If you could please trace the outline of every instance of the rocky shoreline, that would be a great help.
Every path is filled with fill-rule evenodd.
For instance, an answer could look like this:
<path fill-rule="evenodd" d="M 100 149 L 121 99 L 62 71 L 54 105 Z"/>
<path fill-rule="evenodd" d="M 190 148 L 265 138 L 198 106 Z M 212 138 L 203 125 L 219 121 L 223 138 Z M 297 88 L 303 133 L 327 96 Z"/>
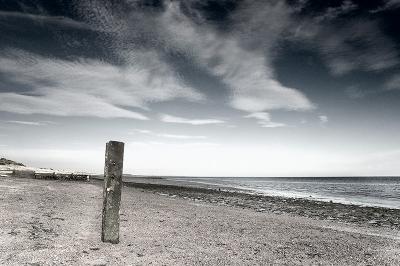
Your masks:
<path fill-rule="evenodd" d="M 363 226 L 384 227 L 400 230 L 400 209 L 393 209 L 377 207 L 368 207 L 330 202 L 326 202 L 295 198 L 289 198 L 251 194 L 238 191 L 225 190 L 187 186 L 134 182 L 124 182 L 124 185 L 141 189 L 165 196 L 172 197 L 178 197 L 200 202 L 205 202 L 227 206 L 233 206 L 248 209 L 252 209 L 258 212 L 265 212 L 277 214 L 281 214 L 285 213 L 322 220 L 335 220 L 341 222 L 363 225 Z"/>

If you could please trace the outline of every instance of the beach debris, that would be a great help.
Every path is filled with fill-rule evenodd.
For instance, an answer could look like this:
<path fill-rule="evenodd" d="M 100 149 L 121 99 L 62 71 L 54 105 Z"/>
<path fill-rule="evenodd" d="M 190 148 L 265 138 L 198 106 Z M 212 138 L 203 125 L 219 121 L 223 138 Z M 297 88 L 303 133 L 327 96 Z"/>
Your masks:
<path fill-rule="evenodd" d="M 35 173 L 34 171 L 26 170 L 13 170 L 12 175 L 13 177 L 26 178 L 35 178 Z"/>

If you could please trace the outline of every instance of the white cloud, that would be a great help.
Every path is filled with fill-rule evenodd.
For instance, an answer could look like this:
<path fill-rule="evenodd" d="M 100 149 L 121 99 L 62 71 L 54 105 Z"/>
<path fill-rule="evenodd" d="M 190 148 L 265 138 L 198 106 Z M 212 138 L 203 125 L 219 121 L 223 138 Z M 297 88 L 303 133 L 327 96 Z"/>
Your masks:
<path fill-rule="evenodd" d="M 63 104 L 59 96 L 60 92 L 52 88 L 36 88 L 32 95 L 0 95 L 0 102 L 2 97 L 7 97 L 8 104 L 7 108 L 10 112 L 27 113 L 43 113 L 57 115 L 78 115 L 106 117 L 127 117 L 139 119 L 147 119 L 143 114 L 128 110 L 124 107 L 137 107 L 145 109 L 148 102 L 157 102 L 181 98 L 191 101 L 203 101 L 205 96 L 185 85 L 173 69 L 159 58 L 158 49 L 179 49 L 215 76 L 219 77 L 231 90 L 230 106 L 237 109 L 252 112 L 277 109 L 298 110 L 309 110 L 315 107 L 306 96 L 296 89 L 283 86 L 275 79 L 272 67 L 271 51 L 283 29 L 287 26 L 290 9 L 282 2 L 257 7 L 250 4 L 242 5 L 239 13 L 234 15 L 238 21 L 245 21 L 246 26 L 236 22 L 238 30 L 233 34 L 223 36 L 209 26 L 196 24 L 182 13 L 178 3 L 172 2 L 166 4 L 166 9 L 161 15 L 148 16 L 132 7 L 129 20 L 124 12 L 112 12 L 100 1 L 77 3 L 79 11 L 89 27 L 108 34 L 100 34 L 101 41 L 125 62 L 130 65 L 123 68 L 96 61 L 69 62 L 58 60 L 47 60 L 43 58 L 31 58 L 22 62 L 8 58 L 3 58 L 3 71 L 12 73 L 21 82 L 42 84 L 43 80 L 67 93 L 71 92 L 78 96 L 75 100 L 69 94 L 69 101 Z M 267 49 L 244 49 L 243 40 L 257 38 L 243 38 L 249 24 L 254 30 L 263 28 L 268 40 L 263 42 Z M 139 36 L 149 36 L 151 45 L 143 50 L 134 41 Z M 85 99 L 91 102 L 97 103 L 98 107 L 94 106 L 80 107 L 81 103 L 76 101 Z M 34 66 L 29 66 L 29 61 L 35 61 Z M 34 19 L 55 19 L 43 17 Z M 24 105 L 31 106 L 24 109 Z M 258 24 L 263 22 L 263 27 Z"/>
<path fill-rule="evenodd" d="M 256 112 L 245 116 L 243 117 L 248 118 L 254 118 L 258 120 L 258 124 L 262 126 L 260 127 L 270 128 L 272 128 L 283 127 L 287 125 L 283 123 L 279 123 L 273 122 L 271 121 L 271 117 L 269 113 L 263 112 Z"/>
<path fill-rule="evenodd" d="M 225 123 L 225 121 L 217 119 L 189 119 L 177 116 L 170 115 L 166 114 L 162 114 L 160 117 L 160 120 L 167 123 L 186 124 L 194 125 L 195 126 L 204 125 L 217 124 L 221 124 Z"/>
<path fill-rule="evenodd" d="M 208 137 L 204 136 L 190 135 L 185 135 L 169 134 L 158 134 L 158 136 L 166 138 L 179 139 L 205 139 Z"/>
<path fill-rule="evenodd" d="M 154 134 L 152 131 L 148 130 L 139 129 L 135 129 L 134 131 L 144 134 Z"/>
<path fill-rule="evenodd" d="M 267 57 L 262 50 L 247 50 L 242 47 L 239 41 L 242 36 L 221 35 L 214 31 L 209 27 L 202 25 L 198 25 L 189 20 L 180 10 L 177 3 L 170 3 L 160 19 L 160 23 L 165 29 L 165 33 L 173 46 L 180 47 L 180 50 L 193 57 L 196 62 L 207 69 L 211 74 L 219 77 L 232 90 L 230 104 L 234 108 L 250 112 L 277 109 L 300 110 L 309 110 L 314 108 L 314 106 L 305 95 L 295 89 L 286 87 L 279 83 L 274 77 L 271 65 L 271 58 Z"/>
<path fill-rule="evenodd" d="M 370 12 L 373 13 L 379 12 L 383 11 L 393 9 L 399 8 L 400 4 L 400 0 L 385 0 L 383 5 L 372 11 Z"/>
<path fill-rule="evenodd" d="M 132 142 L 127 143 L 130 147 L 135 146 L 145 146 L 149 147 L 153 146 L 154 147 L 156 146 L 165 148 L 169 149 L 174 148 L 189 148 L 193 147 L 204 148 L 208 149 L 207 148 L 219 146 L 220 144 L 212 142 L 195 142 L 175 143 L 171 143 L 156 141 L 145 141 L 141 142 L 139 141 L 136 141 Z"/>
<path fill-rule="evenodd" d="M 36 14 L 24 13 L 18 12 L 4 11 L 0 11 L 0 17 L 10 19 L 8 18 L 23 19 L 27 19 L 32 21 L 36 23 L 45 24 L 53 24 L 70 27 L 73 28 L 82 29 L 86 29 L 91 30 L 92 28 L 88 25 L 84 23 L 65 17 L 61 16 L 51 16 Z"/>
<path fill-rule="evenodd" d="M 320 115 L 319 118 L 320 122 L 323 124 L 327 123 L 329 120 L 327 116 L 325 115 Z"/>
<path fill-rule="evenodd" d="M 24 114 L 44 114 L 60 116 L 92 116 L 105 118 L 122 117 L 146 120 L 146 116 L 117 107 L 95 96 L 88 95 L 83 92 L 79 93 L 50 91 L 48 93 L 40 96 L 22 95 L 15 93 L 0 93 L 0 111 L 10 112 Z"/>
<path fill-rule="evenodd" d="M 156 133 L 152 131 L 149 130 L 135 129 L 135 131 L 140 133 L 143 134 L 159 137 L 163 138 L 178 139 L 184 140 L 193 139 L 204 139 L 208 138 L 206 136 L 190 135 L 171 134 L 163 133 Z"/>
<path fill-rule="evenodd" d="M 137 64 L 133 66 L 117 66 L 94 60 L 68 61 L 57 59 L 48 59 L 20 51 L 11 50 L 8 55 L 0 58 L 0 71 L 7 74 L 18 83 L 33 87 L 29 93 L 4 92 L 0 94 L 0 111 L 28 114 L 46 114 L 64 116 L 94 116 L 106 118 L 117 117 L 124 117 L 144 120 L 149 119 L 143 114 L 126 109 L 126 107 L 133 107 L 147 109 L 150 102 L 159 102 L 182 98 L 191 101 L 199 101 L 203 100 L 203 95 L 191 88 L 187 87 L 175 77 L 174 72 L 153 53 L 144 52 L 137 56 Z"/>
<path fill-rule="evenodd" d="M 196 125 L 201 125 L 216 124 L 220 124 L 225 123 L 225 121 L 217 119 L 189 119 L 176 116 L 174 116 L 166 114 L 162 114 L 160 117 L 160 120 L 164 122 L 171 123 L 187 124 Z"/>
<path fill-rule="evenodd" d="M 36 122 L 32 121 L 24 121 L 12 120 L 8 120 L 10 121 L 6 121 L 4 122 L 10 123 L 23 125 L 36 126 L 43 126 L 47 125 L 52 124 L 52 122 L 46 121 L 40 121 Z"/>

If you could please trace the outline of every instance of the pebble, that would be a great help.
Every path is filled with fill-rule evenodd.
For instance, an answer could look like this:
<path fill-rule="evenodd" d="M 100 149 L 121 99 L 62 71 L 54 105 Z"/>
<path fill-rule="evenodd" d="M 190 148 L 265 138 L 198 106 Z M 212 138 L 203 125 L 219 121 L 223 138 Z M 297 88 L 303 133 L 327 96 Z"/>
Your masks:
<path fill-rule="evenodd" d="M 92 262 L 92 265 L 95 266 L 106 266 L 107 264 L 107 262 L 103 260 L 96 260 Z"/>

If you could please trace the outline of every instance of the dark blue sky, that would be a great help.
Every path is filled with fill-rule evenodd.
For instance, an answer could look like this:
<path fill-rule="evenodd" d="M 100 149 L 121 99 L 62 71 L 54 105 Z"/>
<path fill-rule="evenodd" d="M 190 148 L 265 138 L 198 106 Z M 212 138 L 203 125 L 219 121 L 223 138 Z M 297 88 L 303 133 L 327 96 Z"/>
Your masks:
<path fill-rule="evenodd" d="M 400 143 L 398 136 L 400 107 L 400 0 L 366 1 L 223 1 L 141 1 L 137 0 L 113 1 L 32 1 L 0 0 L 0 155 L 37 166 L 101 172 L 105 141 L 115 139 L 126 142 L 126 172 L 139 174 L 264 176 L 311 175 L 399 175 Z"/>

